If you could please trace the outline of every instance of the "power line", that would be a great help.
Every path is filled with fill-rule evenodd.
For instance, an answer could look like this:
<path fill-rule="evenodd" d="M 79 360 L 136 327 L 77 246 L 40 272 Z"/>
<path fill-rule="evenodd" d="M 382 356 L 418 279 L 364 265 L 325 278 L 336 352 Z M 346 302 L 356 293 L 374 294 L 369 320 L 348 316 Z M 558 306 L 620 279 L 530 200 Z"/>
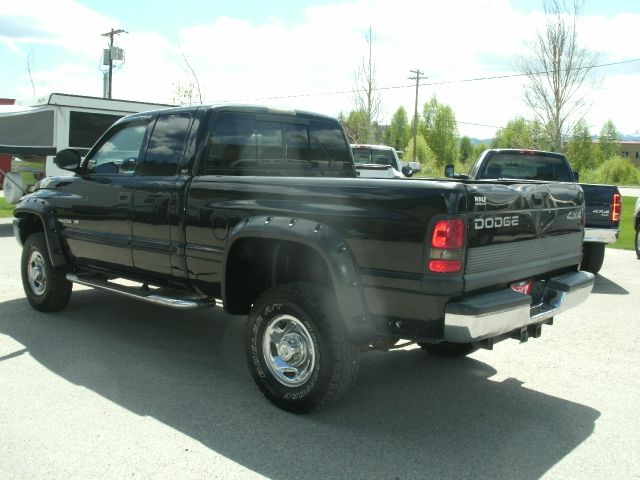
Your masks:
<path fill-rule="evenodd" d="M 467 78 L 467 79 L 446 80 L 435 82 L 419 83 L 419 86 L 434 86 L 461 83 L 506 79 L 535 75 L 542 75 L 552 73 L 550 70 L 530 73 L 519 73 L 491 76 Z M 215 102 L 223 103 L 272 100 L 321 96 L 352 94 L 356 93 L 354 89 L 342 90 L 326 92 L 304 93 L 299 94 L 240 99 L 234 100 L 219 100 Z M 595 65 L 591 67 L 581 67 L 569 69 L 562 69 L 562 72 L 582 70 L 588 68 L 601 68 L 631 63 L 639 62 L 640 58 Z M 409 85 L 401 85 L 377 87 L 372 90 L 376 91 L 391 90 L 397 89 L 415 88 L 415 84 Z"/>

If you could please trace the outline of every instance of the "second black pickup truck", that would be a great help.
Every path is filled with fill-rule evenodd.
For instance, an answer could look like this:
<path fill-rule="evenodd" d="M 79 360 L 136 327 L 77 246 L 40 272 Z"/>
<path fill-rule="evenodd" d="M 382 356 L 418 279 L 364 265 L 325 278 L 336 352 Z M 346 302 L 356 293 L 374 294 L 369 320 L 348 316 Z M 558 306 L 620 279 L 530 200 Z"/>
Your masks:
<path fill-rule="evenodd" d="M 579 270 L 584 218 L 583 190 L 577 185 L 505 180 L 405 181 L 357 178 L 347 138 L 335 119 L 310 113 L 277 111 L 259 107 L 203 106 L 164 110 L 128 116 L 114 124 L 82 160 L 75 150 L 59 151 L 55 162 L 74 175 L 41 180 L 35 192 L 22 198 L 15 210 L 14 233 L 23 248 L 21 267 L 25 295 L 35 309 L 54 312 L 67 306 L 74 282 L 174 308 L 210 307 L 221 303 L 228 313 L 248 315 L 245 341 L 248 365 L 259 388 L 272 403 L 291 412 L 309 412 L 346 393 L 356 380 L 359 353 L 370 348 L 390 349 L 401 339 L 417 342 L 431 355 L 465 355 L 479 347 L 490 348 L 501 339 L 539 337 L 543 324 L 551 324 L 555 316 L 587 299 L 595 276 Z"/>
<path fill-rule="evenodd" d="M 452 165 L 448 165 L 445 172 L 446 177 L 472 179 L 517 179 L 565 182 L 578 182 L 578 173 L 574 172 L 565 156 L 559 153 L 534 150 L 512 149 L 491 149 L 483 152 L 471 167 L 468 174 L 454 174 Z M 585 193 L 585 234 L 583 246 L 583 257 L 581 268 L 592 273 L 598 273 L 603 263 L 606 244 L 615 242 L 618 238 L 621 209 L 621 197 L 618 187 L 614 185 L 588 184 L 579 184 Z"/>

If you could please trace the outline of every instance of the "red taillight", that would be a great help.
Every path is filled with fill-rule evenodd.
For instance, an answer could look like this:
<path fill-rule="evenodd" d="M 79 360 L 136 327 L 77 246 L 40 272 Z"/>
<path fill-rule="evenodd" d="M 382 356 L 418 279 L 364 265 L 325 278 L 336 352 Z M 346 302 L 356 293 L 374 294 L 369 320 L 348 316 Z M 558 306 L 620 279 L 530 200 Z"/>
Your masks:
<path fill-rule="evenodd" d="M 463 219 L 447 219 L 437 221 L 433 228 L 431 239 L 429 258 L 427 265 L 428 270 L 435 273 L 453 273 L 462 271 L 463 248 L 465 241 L 465 224 Z"/>
<path fill-rule="evenodd" d="M 611 204 L 611 221 L 616 222 L 620 221 L 621 209 L 621 195 L 616 193 L 617 194 L 613 194 Z"/>
<path fill-rule="evenodd" d="M 462 262 L 459 260 L 430 260 L 428 264 L 429 270 L 436 273 L 450 273 L 459 272 L 462 267 Z"/>
<path fill-rule="evenodd" d="M 439 220 L 434 227 L 432 235 L 431 244 L 432 248 L 445 249 L 451 249 L 462 248 L 464 241 L 464 221 L 460 219 L 454 219 L 450 220 Z"/>

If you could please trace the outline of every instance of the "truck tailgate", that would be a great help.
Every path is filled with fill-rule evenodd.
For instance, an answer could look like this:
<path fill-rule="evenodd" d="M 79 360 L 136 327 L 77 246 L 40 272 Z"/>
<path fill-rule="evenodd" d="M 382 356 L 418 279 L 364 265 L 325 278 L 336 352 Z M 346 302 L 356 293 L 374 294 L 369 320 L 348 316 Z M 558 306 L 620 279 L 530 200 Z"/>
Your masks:
<path fill-rule="evenodd" d="M 496 278 L 505 284 L 555 270 L 580 264 L 584 219 L 584 194 L 577 184 L 561 183 L 546 184 L 538 183 L 483 184 L 479 183 L 467 184 L 468 216 L 467 220 L 468 246 L 464 275 L 465 292 L 496 285 Z"/>

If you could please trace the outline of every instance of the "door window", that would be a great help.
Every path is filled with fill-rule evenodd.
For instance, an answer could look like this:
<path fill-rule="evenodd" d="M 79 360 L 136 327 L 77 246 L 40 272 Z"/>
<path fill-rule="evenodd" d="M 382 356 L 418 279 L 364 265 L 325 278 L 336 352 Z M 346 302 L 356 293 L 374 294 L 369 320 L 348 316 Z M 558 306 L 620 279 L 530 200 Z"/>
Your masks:
<path fill-rule="evenodd" d="M 176 175 L 182 156 L 191 119 L 188 113 L 159 116 L 149 140 L 148 146 L 145 158 L 138 170 L 139 175 L 152 176 L 172 176 Z"/>
<path fill-rule="evenodd" d="M 133 175 L 140 157 L 140 153 L 147 127 L 147 122 L 134 122 L 125 124 L 104 141 L 87 161 L 87 174 Z"/>

